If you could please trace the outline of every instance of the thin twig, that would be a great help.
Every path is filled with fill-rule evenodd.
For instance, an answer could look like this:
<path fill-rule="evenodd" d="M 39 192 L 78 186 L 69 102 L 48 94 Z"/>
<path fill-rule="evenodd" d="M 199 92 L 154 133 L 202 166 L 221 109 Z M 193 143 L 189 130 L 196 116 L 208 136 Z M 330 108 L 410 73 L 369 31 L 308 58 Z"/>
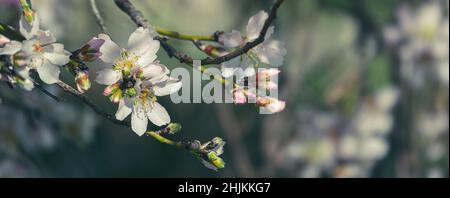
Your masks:
<path fill-rule="evenodd" d="M 115 124 L 124 126 L 131 127 L 131 123 L 127 121 L 122 121 L 118 120 L 112 115 L 106 112 L 100 108 L 86 96 L 77 90 L 73 88 L 69 85 L 61 81 L 55 83 L 64 91 L 70 94 L 80 100 L 91 108 L 94 112 L 103 117 L 107 119 L 111 122 Z M 188 142 L 180 141 L 176 141 L 170 140 L 160 135 L 169 129 L 166 127 L 156 131 L 149 131 L 145 133 L 154 138 L 160 142 L 166 144 L 176 146 L 176 147 L 183 148 L 191 152 L 202 152 L 194 149 L 196 149 L 194 145 L 196 141 L 186 141 Z"/>
<path fill-rule="evenodd" d="M 96 0 L 89 0 L 90 6 L 94 15 L 95 15 L 96 19 L 96 21 L 102 32 L 108 34 L 108 29 L 105 24 L 104 20 L 99 11 L 96 2 Z"/>
<path fill-rule="evenodd" d="M 64 102 L 64 99 L 55 95 L 51 93 L 43 87 L 38 83 L 33 80 L 34 87 L 35 87 L 39 90 L 45 94 L 58 102 Z"/>
<path fill-rule="evenodd" d="M 69 85 L 61 81 L 60 81 L 56 83 L 62 90 L 68 93 L 77 98 L 90 107 L 94 112 L 110 121 L 115 124 L 130 127 L 131 123 L 127 121 L 122 121 L 118 120 L 112 115 L 106 112 L 100 108 L 86 96 L 77 90 L 73 88 Z"/>

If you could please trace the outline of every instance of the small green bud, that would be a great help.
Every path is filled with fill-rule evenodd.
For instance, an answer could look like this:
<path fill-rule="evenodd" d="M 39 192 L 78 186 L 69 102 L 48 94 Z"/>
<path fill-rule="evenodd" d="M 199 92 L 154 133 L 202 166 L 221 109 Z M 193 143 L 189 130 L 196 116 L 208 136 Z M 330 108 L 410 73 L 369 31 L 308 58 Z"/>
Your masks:
<path fill-rule="evenodd" d="M 137 95 L 137 92 L 135 88 L 128 88 L 126 91 L 126 95 L 129 97 L 133 97 Z"/>
<path fill-rule="evenodd" d="M 181 124 L 177 123 L 170 123 L 167 127 L 169 135 L 170 134 L 174 134 L 180 131 L 182 127 Z"/>
<path fill-rule="evenodd" d="M 122 98 L 122 91 L 119 89 L 115 90 L 114 90 L 110 96 L 111 97 L 109 97 L 112 102 L 115 103 L 119 103 L 119 102 Z"/>
<path fill-rule="evenodd" d="M 131 73 L 132 72 L 128 69 L 124 68 L 122 71 L 123 76 L 129 76 Z"/>
<path fill-rule="evenodd" d="M 213 151 L 209 153 L 208 152 L 207 156 L 211 164 L 215 167 L 219 169 L 221 169 L 225 167 L 225 163 L 222 158 L 218 157 L 218 155 Z"/>

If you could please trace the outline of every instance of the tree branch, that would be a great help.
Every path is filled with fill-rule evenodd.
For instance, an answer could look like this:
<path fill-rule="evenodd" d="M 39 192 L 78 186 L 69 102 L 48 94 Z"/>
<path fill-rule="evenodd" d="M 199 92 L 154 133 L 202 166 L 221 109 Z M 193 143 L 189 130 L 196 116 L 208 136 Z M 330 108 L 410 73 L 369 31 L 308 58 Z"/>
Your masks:
<path fill-rule="evenodd" d="M 269 17 L 265 22 L 259 36 L 256 40 L 247 43 L 240 48 L 226 55 L 214 58 L 209 57 L 201 60 L 202 65 L 216 65 L 225 62 L 242 55 L 246 53 L 253 48 L 262 43 L 267 32 L 270 26 L 275 19 L 278 9 L 285 0 L 274 0 L 274 2 L 269 13 Z M 116 5 L 124 12 L 129 16 L 136 25 L 141 26 L 145 28 L 150 28 L 152 27 L 149 22 L 145 19 L 140 11 L 136 9 L 132 3 L 128 0 L 115 0 Z M 184 53 L 177 50 L 168 43 L 168 39 L 164 38 L 156 37 L 155 39 L 160 41 L 161 45 L 168 55 L 169 57 L 173 57 L 177 59 L 182 63 L 193 64 L 193 58 Z"/>
<path fill-rule="evenodd" d="M 194 41 L 217 41 L 218 39 L 218 34 L 221 32 L 217 32 L 211 35 L 195 35 L 180 33 L 176 31 L 168 30 L 164 28 L 155 26 L 154 28 L 156 32 L 160 34 L 161 35 L 169 37 L 174 38 L 181 40 Z"/>
<path fill-rule="evenodd" d="M 94 15 L 95 15 L 96 19 L 96 21 L 102 32 L 108 34 L 108 29 L 105 24 L 104 20 L 101 15 L 98 9 L 96 4 L 96 0 L 89 0 L 90 6 Z"/>

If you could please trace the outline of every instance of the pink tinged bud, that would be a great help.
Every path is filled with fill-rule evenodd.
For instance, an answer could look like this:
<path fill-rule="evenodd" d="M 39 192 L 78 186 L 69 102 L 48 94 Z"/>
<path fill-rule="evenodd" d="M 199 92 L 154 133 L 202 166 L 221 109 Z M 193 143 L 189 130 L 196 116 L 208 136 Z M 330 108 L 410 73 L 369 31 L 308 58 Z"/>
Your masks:
<path fill-rule="evenodd" d="M 235 104 L 245 104 L 247 102 L 247 98 L 244 92 L 244 90 L 238 90 L 233 93 L 233 100 Z"/>
<path fill-rule="evenodd" d="M 115 91 L 119 89 L 120 89 L 120 88 L 118 84 L 112 84 L 114 85 L 110 85 L 105 88 L 103 92 L 104 97 L 105 96 L 109 96 Z"/>
<path fill-rule="evenodd" d="M 258 98 L 256 105 L 260 107 L 264 108 L 271 113 L 277 113 L 283 111 L 285 108 L 285 102 L 274 98 L 265 97 L 262 97 Z"/>
<path fill-rule="evenodd" d="M 10 42 L 10 41 L 11 40 L 6 37 L 0 34 L 0 45 L 3 45 Z"/>
<path fill-rule="evenodd" d="M 119 89 L 118 89 L 114 91 L 113 92 L 110 96 L 109 99 L 110 97 L 111 102 L 115 103 L 119 103 L 122 98 L 123 98 L 122 93 L 123 92 Z"/>
<path fill-rule="evenodd" d="M 280 70 L 276 68 L 272 68 L 268 69 L 264 69 L 259 72 L 258 75 L 260 79 L 267 78 L 278 75 L 280 72 Z"/>
<path fill-rule="evenodd" d="M 275 82 L 269 81 L 265 83 L 264 84 L 264 88 L 269 90 L 273 90 L 278 88 L 278 86 Z"/>
<path fill-rule="evenodd" d="M 79 92 L 83 93 L 88 90 L 90 89 L 91 85 L 89 77 L 89 72 L 85 71 L 81 72 L 78 72 L 75 78 L 76 84 L 77 84 L 77 88 Z"/>
<path fill-rule="evenodd" d="M 94 61 L 98 59 L 102 54 L 100 51 L 101 46 L 105 43 L 105 40 L 97 38 L 93 38 L 85 45 L 80 49 L 79 56 L 80 60 L 87 61 Z"/>

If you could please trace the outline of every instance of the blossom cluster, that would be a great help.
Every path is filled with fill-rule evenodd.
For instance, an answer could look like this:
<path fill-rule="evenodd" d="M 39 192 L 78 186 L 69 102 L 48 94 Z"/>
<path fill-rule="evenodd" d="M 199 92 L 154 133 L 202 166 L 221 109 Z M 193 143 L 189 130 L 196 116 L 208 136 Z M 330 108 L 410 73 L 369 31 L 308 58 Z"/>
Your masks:
<path fill-rule="evenodd" d="M 287 53 L 284 43 L 271 38 L 274 32 L 275 27 L 271 25 L 264 36 L 264 41 L 244 54 L 221 64 L 222 70 L 222 76 L 226 78 L 236 78 L 236 83 L 241 86 L 235 87 L 232 91 L 233 97 L 235 104 L 243 104 L 249 102 L 255 101 L 257 106 L 261 107 L 269 113 L 276 113 L 285 109 L 285 102 L 272 97 L 265 96 L 266 91 L 273 90 L 278 88 L 278 84 L 271 79 L 280 73 L 279 67 L 283 65 L 284 57 Z M 262 33 L 263 27 L 269 16 L 266 12 L 260 11 L 249 19 L 246 29 L 246 34 L 244 37 L 239 31 L 235 30 L 219 34 L 220 51 L 219 55 L 225 55 L 234 50 L 256 40 Z M 264 68 L 261 70 L 257 73 L 257 68 Z"/>
<path fill-rule="evenodd" d="M 159 41 L 153 39 L 157 33 L 151 28 L 138 27 L 130 36 L 126 48 L 119 47 L 107 34 L 100 34 L 89 41 L 79 49 L 72 52 L 65 50 L 63 44 L 57 43 L 54 35 L 48 30 L 41 30 L 39 16 L 30 9 L 25 9 L 20 21 L 20 31 L 23 41 L 12 40 L 2 35 L 1 42 L 0 54 L 10 57 L 14 75 L 5 76 L 10 83 L 17 84 L 27 90 L 33 89 L 35 82 L 31 76 L 31 71 L 36 71 L 42 81 L 47 84 L 59 83 L 60 68 L 67 68 L 73 75 L 79 92 L 83 93 L 89 90 L 91 86 L 89 71 L 89 64 L 98 58 L 110 66 L 98 72 L 95 81 L 100 84 L 107 85 L 102 94 L 119 105 L 115 116 L 119 120 L 123 120 L 131 114 L 131 129 L 139 135 L 143 135 L 147 130 L 148 120 L 157 126 L 163 126 L 169 124 L 171 120 L 167 110 L 157 102 L 157 97 L 169 95 L 179 90 L 183 84 L 177 79 L 169 76 L 170 72 L 168 68 L 157 60 L 157 53 L 160 48 Z M 280 73 L 279 68 L 270 68 L 271 65 L 277 67 L 282 65 L 286 50 L 282 42 L 271 39 L 274 29 L 272 25 L 268 31 L 263 42 L 246 53 L 222 64 L 222 73 L 223 77 L 237 76 L 237 84 L 232 91 L 234 102 L 240 104 L 254 101 L 256 105 L 271 113 L 281 112 L 285 107 L 285 102 L 269 96 L 265 96 L 267 91 L 278 89 L 278 84 L 271 79 Z M 219 40 L 222 50 L 221 55 L 225 55 L 234 50 L 256 40 L 260 35 L 265 22 L 268 18 L 268 14 L 262 11 L 250 18 L 246 30 L 248 35 L 242 36 L 236 29 L 229 33 L 220 33 Z M 255 72 L 257 67 L 270 67 Z"/>

